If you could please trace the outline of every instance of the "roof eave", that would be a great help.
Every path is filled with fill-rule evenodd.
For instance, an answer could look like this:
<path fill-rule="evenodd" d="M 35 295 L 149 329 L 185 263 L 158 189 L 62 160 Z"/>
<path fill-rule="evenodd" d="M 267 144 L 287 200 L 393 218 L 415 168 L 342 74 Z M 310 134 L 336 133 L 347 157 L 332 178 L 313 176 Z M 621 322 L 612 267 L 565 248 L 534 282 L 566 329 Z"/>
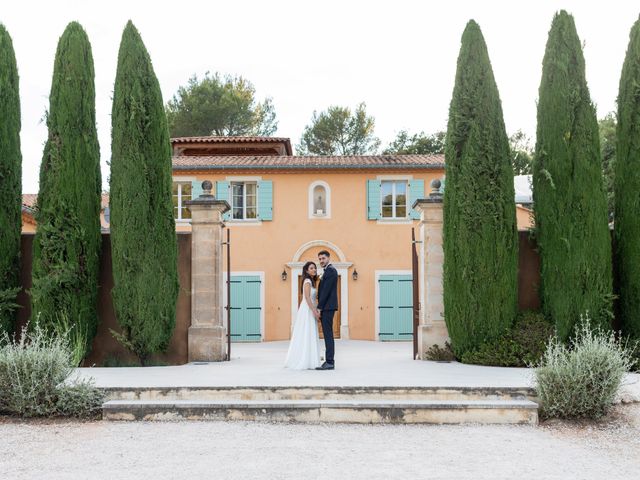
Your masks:
<path fill-rule="evenodd" d="M 400 166 L 396 165 L 333 165 L 329 166 L 323 165 L 266 165 L 262 166 L 250 165 L 192 165 L 187 166 L 183 165 L 176 165 L 172 166 L 172 170 L 248 170 L 246 171 L 254 170 L 433 170 L 446 168 L 444 164 L 431 164 L 427 165 L 404 165 Z"/>

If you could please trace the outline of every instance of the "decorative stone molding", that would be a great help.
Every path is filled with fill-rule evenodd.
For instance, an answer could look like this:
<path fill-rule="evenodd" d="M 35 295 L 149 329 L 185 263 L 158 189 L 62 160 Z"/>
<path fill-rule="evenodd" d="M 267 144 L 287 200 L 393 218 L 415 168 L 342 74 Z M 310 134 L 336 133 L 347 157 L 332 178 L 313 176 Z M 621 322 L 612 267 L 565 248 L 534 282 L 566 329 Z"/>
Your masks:
<path fill-rule="evenodd" d="M 202 183 L 203 192 L 198 198 L 185 202 L 191 212 L 192 240 L 192 250 L 191 269 L 192 280 L 191 325 L 188 331 L 188 362 L 201 361 L 208 362 L 225 360 L 227 355 L 227 332 L 224 320 L 223 295 L 223 265 L 222 246 L 224 222 L 221 215 L 230 209 L 229 202 L 217 199 L 211 194 L 212 184 L 209 180 Z"/>
<path fill-rule="evenodd" d="M 443 267 L 444 263 L 443 240 L 443 197 L 439 190 L 441 185 L 440 180 L 434 180 L 431 184 L 432 191 L 427 199 L 417 199 L 412 206 L 419 211 L 421 215 L 419 226 L 419 238 L 420 242 L 419 256 L 420 309 L 418 335 L 418 352 L 419 358 L 424 359 L 425 352 L 434 344 L 444 347 L 445 342 L 449 341 L 448 331 L 444 319 L 443 286 Z"/>

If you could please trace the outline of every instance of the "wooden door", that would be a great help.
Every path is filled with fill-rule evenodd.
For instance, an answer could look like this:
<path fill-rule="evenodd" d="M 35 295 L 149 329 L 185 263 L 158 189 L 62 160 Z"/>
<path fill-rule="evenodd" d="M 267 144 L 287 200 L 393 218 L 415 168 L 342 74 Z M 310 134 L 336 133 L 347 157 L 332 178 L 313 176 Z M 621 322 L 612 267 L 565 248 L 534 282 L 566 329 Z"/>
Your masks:
<path fill-rule="evenodd" d="M 413 336 L 413 321 L 412 314 L 413 310 L 412 287 L 412 275 L 381 275 L 378 282 L 379 294 L 379 316 L 380 340 L 386 341 L 393 340 L 411 340 Z"/>
<path fill-rule="evenodd" d="M 338 275 L 337 290 L 338 288 L 338 310 L 335 312 L 333 320 L 333 328 L 334 338 L 340 338 L 340 333 L 341 319 L 340 315 L 341 297 L 341 277 L 342 276 Z M 301 289 L 302 283 L 302 276 L 298 276 L 298 306 L 302 300 L 302 293 Z M 320 338 L 324 338 L 321 323 L 318 319 L 318 329 Z"/>
<path fill-rule="evenodd" d="M 259 276 L 231 275 L 231 340 L 234 342 L 255 342 L 261 340 L 260 324 L 261 310 L 261 281 Z"/>

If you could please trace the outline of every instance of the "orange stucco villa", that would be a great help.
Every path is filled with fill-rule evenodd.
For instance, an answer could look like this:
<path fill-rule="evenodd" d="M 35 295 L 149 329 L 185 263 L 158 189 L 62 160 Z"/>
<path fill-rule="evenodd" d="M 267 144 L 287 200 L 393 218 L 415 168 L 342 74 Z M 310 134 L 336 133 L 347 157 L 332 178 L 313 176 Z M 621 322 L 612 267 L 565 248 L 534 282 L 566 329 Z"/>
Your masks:
<path fill-rule="evenodd" d="M 390 155 L 321 157 L 293 155 L 289 139 L 268 137 L 189 137 L 173 139 L 173 195 L 177 231 L 190 231 L 190 213 L 184 202 L 201 194 L 203 180 L 211 180 L 215 197 L 227 201 L 232 208 L 225 215 L 225 222 L 231 233 L 231 260 L 232 337 L 234 341 L 284 340 L 289 338 L 299 298 L 299 279 L 303 262 L 317 259 L 317 252 L 325 248 L 331 252 L 332 262 L 338 271 L 340 308 L 335 317 L 335 333 L 342 338 L 369 340 L 410 340 L 412 331 L 411 308 L 411 228 L 417 225 L 419 216 L 411 207 L 414 201 L 427 195 L 431 180 L 444 178 L 444 157 L 440 155 Z M 34 195 L 23 195 L 23 233 L 35 232 L 33 217 Z M 531 226 L 530 210 L 518 204 L 518 229 L 525 230 Z M 103 195 L 102 227 L 108 231 L 108 197 Z"/>

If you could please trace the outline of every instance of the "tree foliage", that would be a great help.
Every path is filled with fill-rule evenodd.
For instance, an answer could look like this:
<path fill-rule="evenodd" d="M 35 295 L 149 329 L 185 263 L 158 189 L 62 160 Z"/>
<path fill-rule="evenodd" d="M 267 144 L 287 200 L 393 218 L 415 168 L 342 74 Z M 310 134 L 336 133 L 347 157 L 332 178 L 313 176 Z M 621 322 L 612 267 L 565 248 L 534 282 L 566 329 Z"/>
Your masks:
<path fill-rule="evenodd" d="M 366 114 L 366 105 L 361 102 L 353 113 L 349 107 L 331 106 L 325 111 L 318 114 L 314 111 L 311 124 L 305 127 L 300 143 L 297 147 L 297 153 L 304 155 L 363 155 L 376 153 L 381 141 L 374 135 L 375 122 L 374 118 Z"/>
<path fill-rule="evenodd" d="M 432 134 L 426 134 L 423 132 L 411 135 L 407 130 L 401 130 L 396 137 L 382 153 L 386 155 L 395 154 L 444 154 L 446 131 L 439 131 Z"/>
<path fill-rule="evenodd" d="M 173 333 L 178 290 L 177 267 L 177 243 L 173 213 L 171 155 L 169 135 L 159 84 L 154 72 L 149 55 L 135 26 L 129 21 L 123 33 L 119 51 L 112 110 L 112 151 L 110 185 L 112 261 L 114 284 L 112 292 L 116 316 L 123 332 L 120 338 L 144 363 L 151 354 L 166 348 Z"/>
<path fill-rule="evenodd" d="M 598 123 L 599 128 L 600 148 L 604 184 L 607 200 L 609 218 L 613 218 L 614 202 L 614 179 L 616 151 L 616 127 L 617 123 L 615 113 L 610 111 L 604 118 L 600 119 Z"/>
<path fill-rule="evenodd" d="M 533 193 L 538 243 L 541 254 L 541 298 L 544 313 L 554 321 L 559 337 L 564 340 L 568 339 L 581 315 L 588 311 L 593 322 L 602 326 L 609 326 L 612 296 L 611 241 L 607 218 L 607 208 L 603 185 L 596 113 L 590 98 L 585 75 L 585 65 L 581 46 L 572 16 L 562 10 L 555 15 L 549 34 L 544 57 L 537 113 L 537 136 L 533 174 Z"/>
<path fill-rule="evenodd" d="M 460 357 L 465 353 L 504 334 L 513 325 L 517 312 L 517 276 L 518 244 L 513 177 L 509 143 L 505 128 L 501 104 L 486 45 L 478 24 L 471 19 L 464 30 L 457 65 L 455 84 L 450 107 L 445 152 L 447 182 L 444 197 L 444 299 L 445 319 L 456 356 Z"/>
<path fill-rule="evenodd" d="M 34 241 L 32 280 L 32 314 L 47 331 L 56 331 L 61 319 L 67 319 L 86 339 L 86 352 L 90 347 L 98 325 L 97 311 L 99 260 L 101 245 L 100 221 L 101 183 L 99 146 L 96 128 L 94 70 L 90 41 L 80 24 L 73 22 L 68 25 L 59 41 L 56 53 L 47 121 L 48 135 L 41 164 L 36 216 L 38 226 Z"/>
<path fill-rule="evenodd" d="M 624 332 L 640 340 L 640 153 L 640 19 L 632 26 L 626 57 L 623 65 L 618 95 L 617 138 L 615 157 L 615 228 L 614 233 L 616 282 L 619 298 L 618 313 Z"/>
<path fill-rule="evenodd" d="M 211 75 L 208 71 L 200 81 L 195 75 L 190 78 L 186 86 L 179 87 L 178 91 L 166 106 L 166 114 L 171 136 L 205 136 L 209 135 L 226 136 L 270 136 L 277 130 L 276 113 L 271 99 L 267 98 L 261 102 L 257 101 L 255 88 L 251 82 L 240 76 L 222 76 L 217 73 Z"/>
<path fill-rule="evenodd" d="M 516 130 L 509 138 L 510 149 L 514 175 L 530 175 L 532 171 L 533 150 L 531 146 L 529 137 L 521 130 Z"/>
<path fill-rule="evenodd" d="M 21 167 L 20 130 L 21 126 L 19 88 L 19 80 L 12 40 L 4 25 L 0 24 L 0 222 L 0 332 L 13 332 L 14 324 L 15 297 L 19 289 L 21 221 Z"/>

